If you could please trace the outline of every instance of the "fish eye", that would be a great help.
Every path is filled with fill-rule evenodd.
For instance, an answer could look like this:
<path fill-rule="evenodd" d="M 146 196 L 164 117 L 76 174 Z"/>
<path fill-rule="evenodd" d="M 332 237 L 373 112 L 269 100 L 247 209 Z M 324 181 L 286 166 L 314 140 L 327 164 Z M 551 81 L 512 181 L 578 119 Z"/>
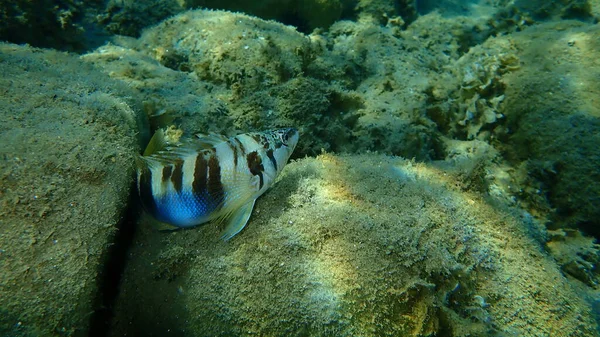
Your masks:
<path fill-rule="evenodd" d="M 288 136 L 287 132 L 283 131 L 278 131 L 277 133 L 277 137 L 278 135 L 280 141 L 282 142 L 284 146 L 287 146 Z"/>
<path fill-rule="evenodd" d="M 288 142 L 292 137 L 294 135 L 298 132 L 295 128 L 287 128 L 285 129 L 281 129 L 276 131 L 276 134 L 280 141 L 281 141 L 282 145 L 288 147 Z"/>

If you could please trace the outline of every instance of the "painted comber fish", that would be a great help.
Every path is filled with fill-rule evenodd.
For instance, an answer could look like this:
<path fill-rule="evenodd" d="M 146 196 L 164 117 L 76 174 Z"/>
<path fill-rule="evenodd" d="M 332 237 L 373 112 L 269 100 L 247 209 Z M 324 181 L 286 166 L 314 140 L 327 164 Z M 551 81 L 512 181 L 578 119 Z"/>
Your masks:
<path fill-rule="evenodd" d="M 156 132 L 143 155 L 138 162 L 138 189 L 143 206 L 158 220 L 179 227 L 189 227 L 198 225 L 217 218 L 227 224 L 221 239 L 229 240 L 244 228 L 252 212 L 256 199 L 271 187 L 287 162 L 298 141 L 299 135 L 294 127 L 270 131 L 242 134 L 229 138 L 218 135 L 199 135 L 177 147 L 167 146 L 162 130 Z"/>

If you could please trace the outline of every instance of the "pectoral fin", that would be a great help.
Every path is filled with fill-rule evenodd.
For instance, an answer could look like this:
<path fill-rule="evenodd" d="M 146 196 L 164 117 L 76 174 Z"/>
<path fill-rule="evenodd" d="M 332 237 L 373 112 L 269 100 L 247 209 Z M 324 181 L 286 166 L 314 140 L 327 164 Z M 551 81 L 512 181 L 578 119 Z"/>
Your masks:
<path fill-rule="evenodd" d="M 227 224 L 225 229 L 221 237 L 225 241 L 229 240 L 243 229 L 247 223 L 249 218 L 251 214 L 255 203 L 255 199 L 252 200 L 243 205 L 238 209 L 231 214 L 226 220 Z"/>

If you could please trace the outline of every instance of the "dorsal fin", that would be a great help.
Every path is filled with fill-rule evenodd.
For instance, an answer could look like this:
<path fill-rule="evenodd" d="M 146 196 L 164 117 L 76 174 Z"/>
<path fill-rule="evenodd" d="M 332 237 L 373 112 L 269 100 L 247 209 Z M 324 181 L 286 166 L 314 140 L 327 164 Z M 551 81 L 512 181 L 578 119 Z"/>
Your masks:
<path fill-rule="evenodd" d="M 181 159 L 185 157 L 199 153 L 197 149 L 188 142 L 187 142 L 177 146 L 168 146 L 161 151 L 154 154 L 154 157 L 165 160 L 170 161 Z"/>
<path fill-rule="evenodd" d="M 207 137 L 203 137 L 198 139 L 188 139 L 181 142 L 171 143 L 167 138 L 165 131 L 159 128 L 154 134 L 144 152 L 142 157 L 151 158 L 157 162 L 170 163 L 174 161 L 197 153 L 201 153 L 203 149 L 209 149 L 213 147 L 217 144 L 228 139 L 224 137 L 216 135 L 211 135 Z"/>
<path fill-rule="evenodd" d="M 149 156 L 153 154 L 163 150 L 167 147 L 167 143 L 165 137 L 164 131 L 162 129 L 158 129 L 154 134 L 147 146 L 143 154 L 143 156 Z"/>
<path fill-rule="evenodd" d="M 222 135 L 214 134 L 204 134 L 200 133 L 195 135 L 197 137 L 194 141 L 194 143 L 201 147 L 213 147 L 218 144 L 228 140 L 228 137 Z"/>

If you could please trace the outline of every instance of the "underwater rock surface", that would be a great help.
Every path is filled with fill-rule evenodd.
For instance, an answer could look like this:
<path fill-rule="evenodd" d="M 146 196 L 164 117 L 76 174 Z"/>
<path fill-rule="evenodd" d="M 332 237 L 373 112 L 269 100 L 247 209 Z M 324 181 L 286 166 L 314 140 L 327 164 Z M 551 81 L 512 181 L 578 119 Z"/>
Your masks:
<path fill-rule="evenodd" d="M 500 29 L 531 24 L 536 21 L 545 21 L 561 19 L 577 19 L 593 22 L 600 18 L 600 6 L 597 0 L 541 1 L 495 1 L 433 0 L 264 0 L 254 1 L 232 0 L 113 0 L 105 1 L 57 0 L 30 1 L 24 0 L 5 0 L 0 3 L 0 39 L 15 43 L 26 43 L 35 46 L 82 52 L 103 44 L 112 34 L 139 37 L 145 29 L 173 16 L 191 9 L 208 9 L 241 12 L 264 19 L 273 20 L 296 27 L 300 32 L 308 34 L 316 30 L 326 30 L 338 20 L 367 21 L 382 25 L 392 24 L 405 28 L 421 16 L 433 13 L 439 13 L 446 17 L 487 15 L 491 12 L 496 12 L 493 25 Z"/>
<path fill-rule="evenodd" d="M 342 19 L 368 18 L 379 23 L 384 23 L 390 18 L 402 15 L 404 22 L 411 22 L 417 17 L 416 4 L 415 0 L 404 0 L 400 1 L 388 0 L 271 0 L 254 1 L 234 0 L 153 0 L 145 1 L 123 0 L 112 0 L 107 2 L 105 10 L 99 15 L 100 21 L 110 31 L 117 34 L 138 37 L 144 29 L 165 19 L 172 15 L 178 14 L 187 10 L 202 8 L 235 12 L 242 12 L 262 19 L 273 20 L 296 27 L 300 32 L 309 33 L 316 29 L 327 29 L 336 21 Z"/>
<path fill-rule="evenodd" d="M 340 336 L 422 336 L 443 333 L 454 336 L 594 336 L 596 332 L 590 306 L 577 296 L 554 262 L 534 238 L 542 226 L 526 213 L 495 199 L 464 191 L 455 181 L 465 181 L 458 171 L 448 170 L 446 161 L 427 165 L 382 155 L 323 155 L 289 163 L 274 188 L 258 200 L 248 227 L 229 242 L 219 240 L 221 228 L 213 223 L 191 230 L 159 233 L 149 225 L 150 219 L 143 217 L 133 245 L 118 301 L 112 336 L 134 335 L 153 336 L 240 336 L 244 335 L 283 336 L 335 335 Z"/>
<path fill-rule="evenodd" d="M 138 134 L 145 119 L 133 99 L 122 97 L 134 93 L 71 55 L 64 53 L 0 43 L 0 120 L 0 234 L 0 336 L 87 336 L 91 315 L 98 305 L 98 276 L 104 268 L 108 250 L 127 205 L 133 174 L 133 157 L 140 149 Z"/>
<path fill-rule="evenodd" d="M 555 211 L 551 217 L 553 228 L 579 228 L 600 239 L 600 125 L 600 88 L 597 84 L 600 77 L 600 27 L 575 21 L 564 21 L 559 23 L 546 23 L 515 35 L 512 40 L 514 47 L 522 51 L 521 58 L 524 62 L 521 71 L 510 74 L 505 79 L 507 87 L 505 108 L 508 128 L 512 131 L 507 143 L 507 157 L 522 161 L 541 188 L 547 193 L 546 197 Z M 531 199 L 536 198 L 534 193 L 529 193 Z"/>
<path fill-rule="evenodd" d="M 323 149 L 337 152 L 378 151 L 422 159 L 437 158 L 443 155 L 440 141 L 433 124 L 421 116 L 428 97 L 423 93 L 430 85 L 428 78 L 439 72 L 437 68 L 448 62 L 448 56 L 422 49 L 412 30 L 406 32 L 406 40 L 395 37 L 396 31 L 369 23 L 361 25 L 347 21 L 336 23 L 327 35 L 303 35 L 291 27 L 236 13 L 197 10 L 183 13 L 147 30 L 139 40 L 122 39 L 84 55 L 84 59 L 92 62 L 111 76 L 139 89 L 148 113 L 157 126 L 168 126 L 161 121 L 175 122 L 189 135 L 199 130 L 230 134 L 248 130 L 270 129 L 283 125 L 295 125 L 306 138 L 296 149 L 297 155 L 316 155 Z M 443 38 L 431 42 L 437 47 L 453 39 L 452 34 L 443 34 Z M 445 19 L 439 21 L 459 29 L 468 24 Z M 398 49 L 407 49 L 411 52 L 396 54 Z M 412 62 L 416 58 L 422 58 L 428 62 Z M 458 46 L 450 46 L 450 52 L 455 52 Z"/>
<path fill-rule="evenodd" d="M 244 15 L 218 11 L 188 11 L 145 31 L 140 39 L 121 39 L 84 56 L 84 60 L 94 63 L 111 76 L 136 89 L 155 128 L 176 123 L 187 134 L 209 131 L 231 135 L 249 130 L 269 129 L 285 125 L 297 125 L 304 139 L 296 150 L 298 156 L 318 154 L 322 149 L 339 152 L 377 151 L 421 160 L 444 159 L 454 150 L 445 143 L 446 138 L 465 140 L 479 139 L 493 144 L 518 172 L 513 175 L 512 194 L 530 204 L 532 212 L 546 213 L 556 207 L 556 227 L 586 226 L 588 233 L 598 236 L 598 180 L 594 173 L 598 164 L 597 114 L 593 99 L 593 70 L 576 76 L 575 71 L 598 68 L 593 46 L 584 45 L 596 37 L 598 26 L 575 21 L 542 24 L 522 32 L 486 39 L 487 20 L 464 17 L 453 19 L 434 14 L 423 15 L 404 31 L 393 25 L 382 27 L 371 23 L 337 22 L 323 35 L 303 35 L 290 27 Z M 554 65 L 538 61 L 542 49 L 565 60 L 565 65 Z M 579 149 L 568 159 L 561 157 L 572 145 Z M 563 42 L 559 48 L 554 40 L 538 38 L 554 35 Z M 589 129 L 584 132 L 571 126 L 574 122 Z M 565 35 L 565 30 L 576 32 L 573 36 Z M 539 85 L 551 86 L 540 92 Z M 544 118 L 550 113 L 558 118 Z M 572 64 L 589 64 L 583 68 Z"/>
<path fill-rule="evenodd" d="M 2 0 L 0 4 L 0 41 L 8 41 L 14 43 L 30 44 L 36 47 L 56 48 L 60 50 L 79 51 L 85 50 L 93 46 L 97 46 L 105 41 L 107 35 L 94 17 L 96 13 L 102 6 L 102 1 L 98 0 L 85 1 L 77 0 L 39 0 L 35 1 L 23 0 Z"/>

